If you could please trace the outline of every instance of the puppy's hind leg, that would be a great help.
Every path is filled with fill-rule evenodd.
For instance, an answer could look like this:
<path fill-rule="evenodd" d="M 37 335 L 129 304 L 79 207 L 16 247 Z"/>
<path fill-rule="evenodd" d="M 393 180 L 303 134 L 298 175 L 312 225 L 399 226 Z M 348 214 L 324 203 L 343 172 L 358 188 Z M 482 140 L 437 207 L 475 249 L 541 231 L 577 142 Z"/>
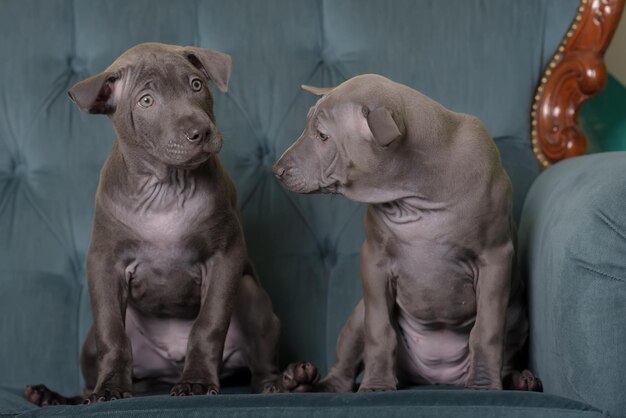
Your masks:
<path fill-rule="evenodd" d="M 327 376 L 315 386 L 315 391 L 320 392 L 353 392 L 354 386 L 357 375 L 362 371 L 363 365 L 364 339 L 364 324 L 365 312 L 363 299 L 358 304 L 342 329 L 337 342 L 336 351 L 336 359 Z"/>
<path fill-rule="evenodd" d="M 502 381 L 503 389 L 508 390 L 543 392 L 543 385 L 541 380 L 530 371 L 524 368 L 527 363 L 528 341 L 527 343 L 528 327 L 528 323 L 526 317 L 526 313 L 523 304 L 519 303 L 510 308 L 507 314 L 507 332 L 505 346 L 504 361 L 502 373 L 503 378 Z"/>
<path fill-rule="evenodd" d="M 310 384 L 306 391 L 319 392 L 335 392 L 340 393 L 353 392 L 356 377 L 363 367 L 364 331 L 364 305 L 362 300 L 361 300 L 343 327 L 337 342 L 336 351 L 336 360 L 326 377 L 320 381 L 315 381 Z M 283 385 L 288 384 L 293 380 L 301 379 L 301 376 L 306 375 L 310 363 L 297 362 L 289 364 L 283 373 Z"/>
<path fill-rule="evenodd" d="M 233 342 L 236 346 L 233 350 L 241 352 L 246 366 L 251 370 L 251 388 L 253 393 L 278 392 L 279 374 L 277 366 L 277 357 L 276 352 L 280 329 L 280 322 L 273 312 L 271 302 L 267 294 L 252 274 L 243 275 L 238 291 L 237 299 L 230 325 L 229 334 L 236 335 L 238 340 Z M 227 359 L 224 368 L 229 366 Z"/>

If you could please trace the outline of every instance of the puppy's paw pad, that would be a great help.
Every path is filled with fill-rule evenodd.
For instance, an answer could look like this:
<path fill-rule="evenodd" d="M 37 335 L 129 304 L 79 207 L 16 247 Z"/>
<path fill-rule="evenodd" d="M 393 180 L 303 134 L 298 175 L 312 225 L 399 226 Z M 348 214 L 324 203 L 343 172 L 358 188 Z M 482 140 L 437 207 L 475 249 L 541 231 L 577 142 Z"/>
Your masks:
<path fill-rule="evenodd" d="M 266 384 L 263 388 L 260 393 L 265 394 L 275 393 L 279 393 L 282 392 L 281 388 L 276 384 Z"/>
<path fill-rule="evenodd" d="M 183 396 L 206 395 L 216 395 L 220 393 L 220 389 L 216 386 L 211 384 L 197 383 L 192 383 L 180 382 L 173 387 L 170 392 L 170 396 Z"/>
<path fill-rule="evenodd" d="M 362 393 L 383 392 L 388 392 L 397 391 L 396 387 L 389 386 L 381 387 L 373 387 L 365 386 L 367 387 L 360 386 L 358 392 Z"/>
<path fill-rule="evenodd" d="M 102 389 L 96 392 L 94 392 L 84 399 L 83 404 L 90 404 L 104 402 L 112 401 L 122 399 L 131 398 L 132 396 L 131 392 L 118 388 L 112 388 L 108 389 Z"/>
<path fill-rule="evenodd" d="M 313 390 L 313 386 L 319 381 L 320 377 L 317 367 L 309 362 L 298 361 L 300 362 L 290 363 L 280 377 L 280 391 L 285 392 L 310 392 Z"/>

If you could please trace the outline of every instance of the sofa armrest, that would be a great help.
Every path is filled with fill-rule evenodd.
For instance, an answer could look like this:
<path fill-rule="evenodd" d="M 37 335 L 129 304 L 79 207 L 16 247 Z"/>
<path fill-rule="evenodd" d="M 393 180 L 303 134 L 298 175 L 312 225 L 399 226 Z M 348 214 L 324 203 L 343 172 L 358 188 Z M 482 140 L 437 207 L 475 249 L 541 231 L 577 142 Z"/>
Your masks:
<path fill-rule="evenodd" d="M 607 412 L 613 416 L 626 416 L 626 152 L 613 152 L 580 157 L 558 163 L 541 174 L 530 190 L 524 206 L 520 228 L 519 252 L 522 272 L 528 283 L 530 329 L 530 367 L 543 380 L 545 392 L 583 401 Z"/>

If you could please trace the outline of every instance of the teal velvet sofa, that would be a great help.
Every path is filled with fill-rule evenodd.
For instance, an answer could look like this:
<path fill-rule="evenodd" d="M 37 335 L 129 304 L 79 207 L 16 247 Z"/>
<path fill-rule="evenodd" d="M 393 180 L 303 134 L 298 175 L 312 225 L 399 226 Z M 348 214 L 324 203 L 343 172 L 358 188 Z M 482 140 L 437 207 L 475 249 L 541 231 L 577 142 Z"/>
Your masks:
<path fill-rule="evenodd" d="M 535 94 L 563 38 L 582 11 L 593 3 L 601 12 L 591 17 L 599 28 L 621 1 L 561 0 L 191 0 L 178 2 L 162 0 L 0 0 L 0 388 L 0 416 L 230 416 L 479 417 L 626 417 L 626 153 L 596 154 L 558 163 L 542 173 L 530 116 Z M 484 121 L 495 140 L 514 185 L 514 212 L 519 224 L 519 260 L 528 283 L 531 330 L 529 349 L 530 368 L 544 381 L 545 393 L 472 391 L 443 387 L 413 388 L 392 393 L 251 395 L 245 386 L 226 387 L 222 396 L 182 398 L 157 395 L 86 406 L 37 408 L 21 398 L 23 385 L 42 382 L 66 395 L 79 393 L 82 385 L 78 359 L 80 347 L 91 320 L 86 284 L 85 253 L 89 242 L 99 170 L 115 137 L 107 118 L 80 114 L 64 93 L 74 83 L 102 70 L 127 48 L 144 41 L 201 46 L 224 51 L 235 59 L 229 93 L 214 92 L 217 119 L 225 140 L 221 158 L 236 183 L 249 251 L 282 322 L 280 364 L 300 359 L 314 361 L 324 373 L 332 363 L 337 333 L 360 297 L 358 261 L 363 235 L 364 206 L 337 196 L 301 196 L 285 191 L 272 176 L 271 165 L 301 132 L 307 111 L 316 98 L 300 90 L 300 84 L 331 86 L 360 73 L 378 73 L 422 91 L 453 110 L 472 113 Z"/>

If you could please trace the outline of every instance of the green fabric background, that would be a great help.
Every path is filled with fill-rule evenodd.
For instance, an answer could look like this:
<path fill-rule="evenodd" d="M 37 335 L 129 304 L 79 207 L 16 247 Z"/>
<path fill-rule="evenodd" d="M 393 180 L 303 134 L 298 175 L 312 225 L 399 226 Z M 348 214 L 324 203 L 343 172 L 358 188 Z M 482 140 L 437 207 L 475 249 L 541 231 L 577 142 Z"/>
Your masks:
<path fill-rule="evenodd" d="M 300 133 L 314 97 L 300 90 L 301 83 L 328 87 L 360 73 L 376 72 L 418 89 L 452 109 L 477 115 L 485 122 L 500 149 L 505 166 L 514 183 L 514 213 L 518 220 L 528 190 L 540 171 L 529 145 L 529 112 L 537 82 L 576 12 L 579 0 L 263 0 L 189 0 L 177 2 L 162 0 L 0 0 L 0 261 L 0 384 L 16 391 L 29 383 L 43 382 L 65 394 L 77 394 L 83 384 L 78 365 L 79 348 L 92 319 L 85 284 L 85 254 L 89 242 L 97 175 L 115 136 L 107 118 L 80 114 L 64 93 L 74 83 L 102 70 L 126 49 L 145 40 L 213 48 L 233 55 L 234 69 L 228 94 L 215 93 L 217 119 L 225 140 L 221 157 L 236 183 L 249 250 L 282 323 L 280 363 L 308 358 L 325 371 L 333 361 L 337 333 L 360 297 L 358 258 L 363 236 L 363 206 L 334 196 L 303 196 L 286 192 L 274 179 L 270 166 Z M 459 398 L 485 403 L 476 409 L 476 416 L 503 410 L 486 406 L 492 399 L 513 405 L 536 396 L 547 407 L 560 405 L 558 398 L 539 395 L 418 392 L 414 394 L 350 398 L 280 397 L 259 400 L 258 408 L 278 402 L 296 405 L 299 399 L 323 402 L 375 404 L 432 402 L 455 405 Z M 558 394 L 563 390 L 558 378 L 546 377 L 548 391 Z M 608 401 L 592 391 L 588 403 L 604 408 Z M 8 393 L 0 392 L 0 405 L 17 405 Z M 96 408 L 124 408 L 116 405 L 146 405 L 146 399 Z M 307 409 L 313 415 L 335 414 L 329 409 Z M 549 348 L 547 341 L 534 341 L 533 350 Z M 586 359 L 585 368 L 595 369 L 593 359 Z M 544 331 L 537 331 L 535 338 L 549 338 Z M 217 403 L 238 402 L 220 398 Z"/>
<path fill-rule="evenodd" d="M 580 120 L 589 142 L 589 152 L 596 152 L 626 150 L 626 87 L 617 79 L 610 74 L 607 85 L 603 91 L 599 94 L 583 104 L 580 114 Z"/>

